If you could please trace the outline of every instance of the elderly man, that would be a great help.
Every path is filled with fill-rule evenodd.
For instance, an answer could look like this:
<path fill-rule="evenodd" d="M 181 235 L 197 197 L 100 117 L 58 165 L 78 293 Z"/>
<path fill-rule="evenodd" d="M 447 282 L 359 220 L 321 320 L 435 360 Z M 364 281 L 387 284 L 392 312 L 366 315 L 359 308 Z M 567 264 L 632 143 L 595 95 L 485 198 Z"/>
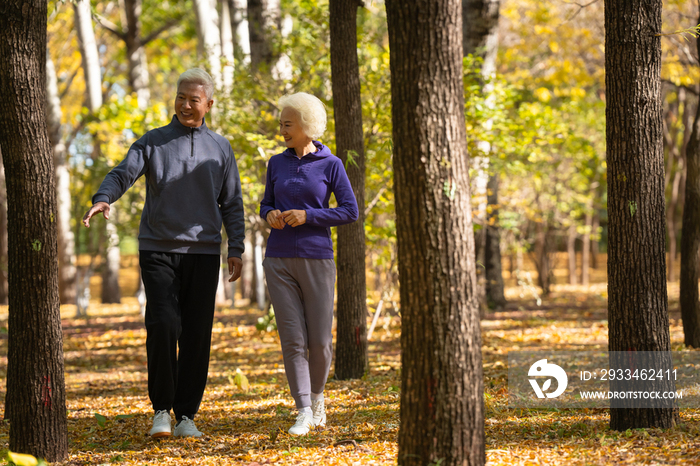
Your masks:
<path fill-rule="evenodd" d="M 87 228 L 92 217 L 100 212 L 108 220 L 110 207 L 143 174 L 146 178 L 147 193 L 139 230 L 139 259 L 147 300 L 145 323 L 147 331 L 148 391 L 155 413 L 150 435 L 156 437 L 204 435 L 195 426 L 194 419 L 202 399 L 207 379 L 215 301 L 220 265 L 221 225 L 225 226 L 228 237 L 228 270 L 231 282 L 238 279 L 241 272 L 244 235 L 244 216 L 238 168 L 229 142 L 206 126 L 204 117 L 212 108 L 213 81 L 209 74 L 200 69 L 190 69 L 178 77 L 175 114 L 168 125 L 150 131 L 132 145 L 124 160 L 107 175 L 92 200 L 93 205 L 82 219 Z M 176 418 L 176 426 L 171 430 L 171 408 Z"/>

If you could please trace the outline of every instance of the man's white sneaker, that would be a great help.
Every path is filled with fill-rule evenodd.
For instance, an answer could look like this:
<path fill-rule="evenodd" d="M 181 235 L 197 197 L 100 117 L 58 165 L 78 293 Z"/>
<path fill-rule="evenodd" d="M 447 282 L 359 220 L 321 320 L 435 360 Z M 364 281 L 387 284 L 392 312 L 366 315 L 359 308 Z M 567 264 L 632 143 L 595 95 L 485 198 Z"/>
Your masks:
<path fill-rule="evenodd" d="M 325 405 L 323 395 L 321 397 L 313 401 L 311 406 L 313 421 L 314 426 L 319 427 L 324 427 L 326 424 L 326 420 Z"/>
<path fill-rule="evenodd" d="M 181 421 L 178 422 L 175 427 L 173 433 L 174 436 L 187 437 L 200 437 L 204 434 L 197 429 L 193 420 L 183 416 Z"/>
<path fill-rule="evenodd" d="M 289 434 L 294 435 L 306 435 L 313 426 L 314 428 L 313 417 L 311 414 L 304 412 L 300 412 L 297 417 L 295 424 L 288 430 Z"/>
<path fill-rule="evenodd" d="M 150 436 L 156 438 L 169 437 L 171 434 L 171 419 L 169 411 L 161 410 L 157 411 L 153 417 L 153 424 L 152 428 L 149 433 Z"/>

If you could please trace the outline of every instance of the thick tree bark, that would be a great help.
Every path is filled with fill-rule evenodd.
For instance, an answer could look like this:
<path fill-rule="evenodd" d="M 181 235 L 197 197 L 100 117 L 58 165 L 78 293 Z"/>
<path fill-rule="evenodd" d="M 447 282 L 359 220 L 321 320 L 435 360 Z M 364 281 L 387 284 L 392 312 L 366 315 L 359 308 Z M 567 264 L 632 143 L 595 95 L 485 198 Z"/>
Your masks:
<path fill-rule="evenodd" d="M 681 248 L 680 297 L 680 307 L 684 333 L 684 340 L 687 347 L 700 348 L 700 304 L 698 290 L 698 281 L 700 277 L 699 263 L 700 243 L 700 104 L 697 104 L 695 119 L 686 148 L 686 155 L 687 171 L 685 189 L 685 201 L 682 222 Z M 700 38 L 697 43 L 700 47 Z"/>
<path fill-rule="evenodd" d="M 624 0 L 605 0 L 606 131 L 609 193 L 608 286 L 609 351 L 670 351 L 670 344 L 665 257 L 665 214 L 662 106 L 660 92 L 661 46 L 660 42 L 662 0 L 631 2 Z M 675 424 L 674 407 L 644 408 L 635 406 L 627 408 L 611 408 L 611 430 L 654 427 L 669 428 Z"/>
<path fill-rule="evenodd" d="M 335 377 L 341 380 L 361 378 L 368 368 L 367 341 L 367 323 L 364 213 L 365 165 L 360 77 L 357 53 L 357 9 L 363 5 L 360 0 L 329 0 L 330 23 L 332 86 L 336 133 L 336 154 L 344 162 L 360 211 L 358 221 L 337 228 L 337 335 L 335 369 Z"/>
<path fill-rule="evenodd" d="M 75 303 L 76 293 L 76 271 L 75 240 L 73 232 L 70 226 L 71 210 L 70 177 L 67 156 L 67 149 L 64 141 L 61 121 L 62 113 L 58 91 L 57 78 L 53 62 L 47 54 L 46 68 L 47 72 L 46 93 L 47 91 L 46 114 L 49 138 L 53 149 L 56 182 L 57 202 L 58 248 L 59 258 L 59 294 L 62 304 Z"/>
<path fill-rule="evenodd" d="M 47 2 L 40 0 L 8 0 L 0 4 L 0 92 L 0 109 L 5 121 L 0 127 L 0 144 L 3 150 L 3 161 L 7 177 L 10 297 L 6 409 L 10 423 L 9 450 L 35 455 L 53 462 L 63 460 L 68 454 L 63 352 L 58 289 L 56 201 L 51 144 L 48 137 L 44 114 L 46 78 L 46 44 Z"/>
<path fill-rule="evenodd" d="M 462 17 L 460 0 L 387 0 L 386 4 L 391 58 L 391 75 L 395 189 L 402 327 L 401 403 L 398 463 L 405 466 L 441 462 L 445 464 L 482 465 L 485 461 L 483 383 L 479 314 L 475 294 L 476 281 L 469 187 L 462 76 Z"/>
<path fill-rule="evenodd" d="M 506 300 L 504 294 L 504 283 L 502 271 L 502 259 L 500 247 L 500 230 L 498 212 L 498 191 L 499 181 L 498 174 L 492 174 L 489 178 L 489 183 L 487 188 L 488 196 L 487 203 L 489 207 L 488 211 L 486 231 L 485 262 L 484 261 L 486 282 L 485 294 L 487 303 L 491 309 L 499 309 L 506 305 Z"/>

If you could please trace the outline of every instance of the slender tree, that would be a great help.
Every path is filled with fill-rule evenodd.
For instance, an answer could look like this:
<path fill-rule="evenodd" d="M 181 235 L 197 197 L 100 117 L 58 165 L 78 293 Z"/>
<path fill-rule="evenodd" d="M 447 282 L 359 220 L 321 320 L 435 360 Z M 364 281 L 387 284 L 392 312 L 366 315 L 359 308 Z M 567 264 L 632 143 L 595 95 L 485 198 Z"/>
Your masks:
<path fill-rule="evenodd" d="M 68 164 L 67 149 L 63 135 L 62 115 L 55 67 L 48 53 L 47 55 L 46 64 L 46 74 L 47 78 L 46 89 L 47 100 L 46 105 L 46 117 L 49 136 L 53 150 L 57 195 L 57 213 L 59 265 L 59 294 L 62 304 L 75 303 L 76 295 L 76 272 L 75 238 L 70 225 L 71 210 L 70 177 Z"/>
<path fill-rule="evenodd" d="M 209 71 L 218 89 L 223 85 L 223 79 L 221 67 L 221 39 L 219 27 L 219 17 L 216 5 L 216 0 L 194 0 L 193 3 L 197 19 L 196 23 L 198 38 L 198 53 L 205 58 L 207 62 Z"/>
<path fill-rule="evenodd" d="M 483 273 L 483 289 L 479 293 L 490 308 L 502 308 L 506 303 L 502 271 L 500 245 L 500 231 L 498 213 L 498 198 L 499 176 L 489 165 L 490 144 L 486 141 L 479 141 L 478 146 L 487 156 L 476 162 L 477 170 L 477 189 L 482 188 L 484 203 L 478 209 L 483 216 L 482 223 L 483 227 L 475 237 L 478 244 L 477 248 L 478 260 L 483 263 L 483 269 L 477 267 L 477 274 Z M 462 0 L 463 22 L 463 35 L 462 44 L 464 56 L 471 55 L 482 58 L 481 73 L 487 84 L 495 72 L 498 47 L 498 31 L 500 0 Z M 483 91 L 489 94 L 492 90 L 492 85 L 485 84 Z M 487 104 L 491 103 L 491 99 L 487 99 Z"/>
<path fill-rule="evenodd" d="M 698 290 L 698 282 L 700 274 L 698 259 L 700 251 L 700 105 L 698 105 L 689 140 L 687 146 L 687 171 L 685 195 L 685 201 L 682 222 L 681 251 L 680 294 L 680 306 L 686 346 L 700 348 L 700 304 Z M 698 38 L 698 46 L 700 46 L 700 38 Z"/>
<path fill-rule="evenodd" d="M 7 274 L 8 270 L 7 219 L 7 198 L 4 166 L 0 164 L 0 304 L 8 304 L 8 278 Z M 2 155 L 0 149 L 0 162 L 2 162 Z"/>
<path fill-rule="evenodd" d="M 47 2 L 43 0 L 8 0 L 0 4 L 0 92 L 0 108 L 6 121 L 0 127 L 0 142 L 7 179 L 9 256 L 9 283 L 10 293 L 6 413 L 10 421 L 10 437 L 9 448 L 13 451 L 32 454 L 53 461 L 61 461 L 68 454 L 63 352 L 58 289 L 56 205 L 53 158 L 44 115 L 46 79 Z"/>
<path fill-rule="evenodd" d="M 670 344 L 665 255 L 665 214 L 662 106 L 660 90 L 661 48 L 660 44 L 662 0 L 632 2 L 625 0 L 605 0 L 605 38 L 606 124 L 609 234 L 608 239 L 608 290 L 609 350 L 619 352 L 670 352 Z M 643 408 L 635 404 L 625 408 L 611 408 L 610 425 L 613 430 L 654 427 L 668 428 L 674 425 L 675 419 L 673 407 Z"/>
<path fill-rule="evenodd" d="M 401 402 L 398 463 L 402 465 L 423 465 L 431 463 L 480 465 L 485 463 L 483 384 L 479 314 L 475 295 L 476 279 L 470 203 L 462 73 L 462 13 L 460 0 L 386 0 L 389 36 L 394 154 L 393 158 L 402 324 L 401 340 L 402 360 Z"/>
<path fill-rule="evenodd" d="M 103 103 L 102 82 L 102 77 L 98 49 L 95 37 L 89 0 L 75 0 L 74 7 L 76 28 L 78 31 L 79 43 L 86 85 L 87 101 L 87 106 L 91 114 L 96 114 Z M 103 303 L 121 303 L 121 291 L 118 279 L 120 264 L 119 238 L 115 222 L 118 218 L 118 213 L 113 207 L 111 211 L 111 219 L 105 223 L 104 237 L 105 245 L 105 253 L 102 274 L 102 288 L 101 299 Z M 93 136 L 93 156 L 97 157 L 99 153 L 99 140 Z"/>
<path fill-rule="evenodd" d="M 247 11 L 251 65 L 254 70 L 259 70 L 262 64 L 271 67 L 274 59 L 272 50 L 270 30 L 274 27 L 280 29 L 280 0 L 247 0 Z"/>
<path fill-rule="evenodd" d="M 329 4 L 330 14 L 331 64 L 333 99 L 336 133 L 336 154 L 343 160 L 360 209 L 360 217 L 356 222 L 337 228 L 337 263 L 338 274 L 337 287 L 337 335 L 335 369 L 335 377 L 341 379 L 361 378 L 368 367 L 367 344 L 367 319 L 366 296 L 364 208 L 365 166 L 360 79 L 357 52 L 357 9 L 364 4 L 359 0 L 331 0 Z"/>

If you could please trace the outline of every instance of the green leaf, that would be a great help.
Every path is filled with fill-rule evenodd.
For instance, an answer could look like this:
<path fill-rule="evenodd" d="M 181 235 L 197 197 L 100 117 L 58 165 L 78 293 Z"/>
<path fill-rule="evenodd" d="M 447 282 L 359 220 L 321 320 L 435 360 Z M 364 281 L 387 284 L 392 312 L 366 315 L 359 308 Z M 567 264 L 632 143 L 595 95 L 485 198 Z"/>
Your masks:
<path fill-rule="evenodd" d="M 94 413 L 94 417 L 95 417 L 99 426 L 99 427 L 104 428 L 106 423 L 107 418 L 104 416 L 98 413 Z"/>

